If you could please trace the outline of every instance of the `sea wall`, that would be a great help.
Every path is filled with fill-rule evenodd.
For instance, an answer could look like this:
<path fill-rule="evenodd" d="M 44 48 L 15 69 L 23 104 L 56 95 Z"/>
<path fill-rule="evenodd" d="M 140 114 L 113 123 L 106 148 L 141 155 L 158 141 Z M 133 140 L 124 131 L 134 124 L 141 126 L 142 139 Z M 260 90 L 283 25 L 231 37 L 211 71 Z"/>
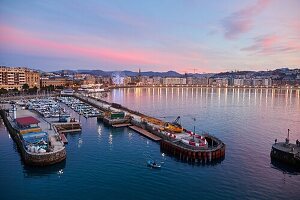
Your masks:
<path fill-rule="evenodd" d="M 206 134 L 205 137 L 211 144 L 213 140 L 213 146 L 206 149 L 200 149 L 196 147 L 191 146 L 187 146 L 179 141 L 173 138 L 168 137 L 160 132 L 152 126 L 146 123 L 142 123 L 131 119 L 131 124 L 135 125 L 148 131 L 161 138 L 160 145 L 161 151 L 166 153 L 171 156 L 179 158 L 180 160 L 193 162 L 210 163 L 215 163 L 224 159 L 225 157 L 225 153 L 226 145 L 215 137 Z"/>
<path fill-rule="evenodd" d="M 196 150 L 188 148 L 185 148 L 181 145 L 165 140 L 162 140 L 160 144 L 161 151 L 165 152 L 169 155 L 176 157 L 181 160 L 189 162 L 211 163 L 215 163 L 219 161 L 222 161 L 225 157 L 225 147 L 226 147 L 224 143 L 221 143 L 217 148 L 209 149 L 202 149 Z"/>

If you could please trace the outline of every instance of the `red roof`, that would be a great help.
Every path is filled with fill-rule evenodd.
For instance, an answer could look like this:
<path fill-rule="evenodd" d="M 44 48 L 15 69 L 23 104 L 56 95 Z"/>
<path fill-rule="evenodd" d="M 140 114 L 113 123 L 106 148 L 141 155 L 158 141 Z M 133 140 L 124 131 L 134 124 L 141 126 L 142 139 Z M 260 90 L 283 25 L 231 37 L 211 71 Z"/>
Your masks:
<path fill-rule="evenodd" d="M 24 126 L 34 124 L 38 124 L 40 121 L 33 117 L 29 116 L 28 117 L 24 117 L 16 118 L 16 122 L 20 125 Z"/>

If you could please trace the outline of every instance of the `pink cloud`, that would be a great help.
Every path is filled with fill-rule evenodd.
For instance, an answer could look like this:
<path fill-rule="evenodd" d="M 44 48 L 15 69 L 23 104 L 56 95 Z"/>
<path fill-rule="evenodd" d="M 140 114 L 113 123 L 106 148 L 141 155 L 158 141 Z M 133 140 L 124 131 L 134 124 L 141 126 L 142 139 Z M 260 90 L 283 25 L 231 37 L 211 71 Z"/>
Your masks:
<path fill-rule="evenodd" d="M 1 44 L 5 44 L 11 46 L 30 52 L 39 54 L 44 53 L 62 56 L 64 55 L 69 56 L 79 56 L 88 58 L 110 60 L 119 60 L 127 64 L 130 63 L 144 63 L 148 64 L 147 55 L 142 52 L 133 52 L 131 51 L 123 52 L 111 49 L 98 47 L 70 44 L 51 40 L 43 39 L 31 33 L 26 32 L 12 27 L 6 26 L 1 26 L 0 28 L 1 36 L 0 40 Z"/>
<path fill-rule="evenodd" d="M 250 31 L 253 25 L 253 18 L 260 13 L 267 7 L 270 2 L 270 0 L 258 0 L 255 5 L 249 6 L 232 14 L 224 19 L 222 20 L 223 27 L 225 31 L 225 38 L 230 39 L 235 39 L 242 34 L 247 32 Z"/>
<path fill-rule="evenodd" d="M 248 47 L 243 48 L 240 50 L 245 51 L 249 51 L 254 52 L 258 54 L 268 55 L 280 53 L 290 53 L 299 52 L 300 50 L 300 45 L 298 41 L 294 39 L 276 35 L 265 35 L 267 36 L 263 36 L 255 38 L 254 39 L 254 44 Z"/>
<path fill-rule="evenodd" d="M 119 49 L 106 47 L 102 47 L 98 43 L 97 45 L 80 41 L 84 44 L 73 43 L 67 40 L 70 38 L 66 36 L 66 40 L 62 41 L 52 40 L 43 38 L 42 34 L 37 34 L 34 32 L 25 31 L 17 28 L 6 25 L 0 25 L 0 40 L 1 48 L 9 48 L 15 50 L 21 51 L 22 53 L 36 55 L 44 55 L 51 56 L 77 58 L 85 58 L 100 61 L 106 61 L 120 65 L 132 65 L 141 66 L 145 65 L 152 66 L 169 66 L 164 68 L 160 68 L 159 70 L 168 70 L 176 68 L 180 68 L 183 66 L 196 66 L 207 64 L 205 57 L 198 52 L 175 52 L 171 50 L 167 52 L 153 49 L 134 49 L 129 47 L 125 47 L 120 43 Z"/>

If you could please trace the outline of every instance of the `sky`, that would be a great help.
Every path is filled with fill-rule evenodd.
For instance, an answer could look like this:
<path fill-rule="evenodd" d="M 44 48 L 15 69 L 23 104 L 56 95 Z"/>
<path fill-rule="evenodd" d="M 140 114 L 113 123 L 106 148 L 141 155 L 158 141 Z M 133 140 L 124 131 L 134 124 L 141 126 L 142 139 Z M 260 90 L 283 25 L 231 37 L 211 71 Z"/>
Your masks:
<path fill-rule="evenodd" d="M 81 1 L 73 0 L 27 0 L 0 0 L 0 65 L 11 66 L 21 66 L 50 71 L 65 69 L 97 69 L 102 70 L 161 71 L 174 70 L 181 73 L 205 73 L 238 70 L 270 70 L 282 67 L 299 68 L 300 64 L 300 0 L 294 0 L 170 0 L 153 0 L 149 1 L 131 0 L 116 0 L 112 1 L 92 0 Z"/>

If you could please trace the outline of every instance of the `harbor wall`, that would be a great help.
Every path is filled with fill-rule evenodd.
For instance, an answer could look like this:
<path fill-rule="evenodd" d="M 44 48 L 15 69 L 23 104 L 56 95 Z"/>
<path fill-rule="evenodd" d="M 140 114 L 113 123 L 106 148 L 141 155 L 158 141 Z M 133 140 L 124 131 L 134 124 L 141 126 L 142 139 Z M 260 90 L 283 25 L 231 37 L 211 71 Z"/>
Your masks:
<path fill-rule="evenodd" d="M 206 139 L 213 142 L 216 146 L 208 149 L 200 149 L 196 147 L 189 146 L 184 148 L 184 144 L 178 144 L 181 142 L 173 138 L 171 138 L 159 132 L 159 130 L 152 126 L 146 123 L 142 123 L 134 120 L 131 120 L 131 124 L 140 127 L 161 138 L 160 145 L 161 151 L 168 154 L 168 155 L 176 157 L 180 159 L 180 160 L 194 162 L 208 163 L 212 163 L 223 160 L 225 157 L 225 151 L 226 145 L 215 137 L 206 135 Z"/>
<path fill-rule="evenodd" d="M 19 151 L 21 155 L 21 157 L 24 163 L 28 165 L 41 166 L 51 165 L 62 161 L 66 159 L 66 149 L 64 148 L 56 152 L 51 152 L 40 154 L 36 154 L 27 152 L 22 142 L 21 136 L 18 133 L 12 126 L 7 117 L 7 112 L 4 111 L 6 110 L 0 110 L 0 115 L 4 122 L 12 138 L 17 145 Z"/>

